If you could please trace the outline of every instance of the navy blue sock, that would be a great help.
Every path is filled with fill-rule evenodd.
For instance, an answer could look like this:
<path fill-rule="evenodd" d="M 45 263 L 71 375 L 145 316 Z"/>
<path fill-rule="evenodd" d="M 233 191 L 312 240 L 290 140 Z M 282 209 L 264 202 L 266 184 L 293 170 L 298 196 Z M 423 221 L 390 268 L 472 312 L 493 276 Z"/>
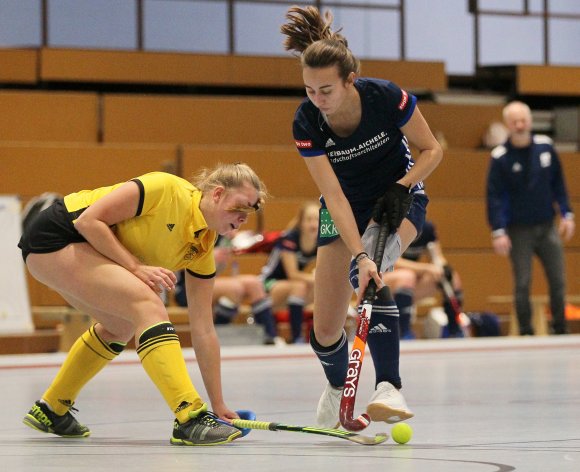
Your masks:
<path fill-rule="evenodd" d="M 292 336 L 293 341 L 302 336 L 302 329 L 304 306 L 305 302 L 303 298 L 294 296 L 289 296 L 288 301 L 289 319 L 291 328 Z"/>
<path fill-rule="evenodd" d="M 411 323 L 413 307 L 413 291 L 410 289 L 401 289 L 394 293 L 394 298 L 395 302 L 399 310 L 399 325 L 401 336 L 408 334 L 411 330 Z"/>
<path fill-rule="evenodd" d="M 313 328 L 310 334 L 310 343 L 315 353 L 318 357 L 324 370 L 327 379 L 332 386 L 337 387 L 343 387 L 345 382 L 348 365 L 348 341 L 344 330 L 341 337 L 334 345 L 326 347 L 320 345 L 316 340 Z"/>
<path fill-rule="evenodd" d="M 271 299 L 267 297 L 252 304 L 252 312 L 257 323 L 263 326 L 266 336 L 273 338 L 277 336 L 277 332 L 276 323 L 272 310 L 272 306 Z"/>
<path fill-rule="evenodd" d="M 376 376 L 376 384 L 387 381 L 400 390 L 402 385 L 399 370 L 399 312 L 396 304 L 388 294 L 390 300 L 378 299 L 374 302 L 367 341 L 375 368 Z"/>
<path fill-rule="evenodd" d="M 228 324 L 238 315 L 239 309 L 238 305 L 227 297 L 221 297 L 218 301 L 214 308 L 214 322 L 216 325 L 221 324 Z"/>

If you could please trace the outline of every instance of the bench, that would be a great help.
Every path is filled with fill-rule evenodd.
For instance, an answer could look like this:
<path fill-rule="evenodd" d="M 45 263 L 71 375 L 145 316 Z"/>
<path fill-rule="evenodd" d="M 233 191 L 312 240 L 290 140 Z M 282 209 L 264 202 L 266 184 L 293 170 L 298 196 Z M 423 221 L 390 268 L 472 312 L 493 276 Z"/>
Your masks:
<path fill-rule="evenodd" d="M 532 295 L 530 299 L 532 307 L 532 326 L 536 335 L 549 335 L 548 315 L 549 296 L 545 295 Z M 488 297 L 488 302 L 492 304 L 502 305 L 511 304 L 509 331 L 510 336 L 519 336 L 519 326 L 516 313 L 514 307 L 514 299 L 512 295 L 501 295 L 499 296 L 492 296 Z M 566 296 L 566 303 L 580 303 L 580 295 L 570 295 Z"/>

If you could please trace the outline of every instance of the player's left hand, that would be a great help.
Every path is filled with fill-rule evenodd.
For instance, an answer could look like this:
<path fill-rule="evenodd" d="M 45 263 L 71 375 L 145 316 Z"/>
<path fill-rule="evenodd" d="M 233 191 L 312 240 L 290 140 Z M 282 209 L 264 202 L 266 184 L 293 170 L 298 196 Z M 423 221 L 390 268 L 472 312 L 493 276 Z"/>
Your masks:
<path fill-rule="evenodd" d="M 383 215 L 386 214 L 387 222 L 392 232 L 397 230 L 408 213 L 413 200 L 413 196 L 410 192 L 410 188 L 398 183 L 393 183 L 387 190 L 383 196 L 379 198 L 375 204 L 373 211 L 373 219 L 378 222 L 382 222 Z"/>
<path fill-rule="evenodd" d="M 366 288 L 371 279 L 373 279 L 378 289 L 382 288 L 385 284 L 382 280 L 382 276 L 373 260 L 367 257 L 358 262 L 358 278 L 359 288 L 357 294 L 357 306 L 361 304 Z"/>

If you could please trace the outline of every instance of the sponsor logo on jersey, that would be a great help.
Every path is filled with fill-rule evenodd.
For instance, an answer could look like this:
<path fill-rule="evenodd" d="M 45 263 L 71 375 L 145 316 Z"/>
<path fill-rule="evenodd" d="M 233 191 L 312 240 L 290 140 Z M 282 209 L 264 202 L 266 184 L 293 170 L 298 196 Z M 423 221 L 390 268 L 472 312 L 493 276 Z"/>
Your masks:
<path fill-rule="evenodd" d="M 185 260 L 192 260 L 197 253 L 198 253 L 198 249 L 193 245 L 191 245 L 188 252 L 185 254 L 184 259 Z"/>
<path fill-rule="evenodd" d="M 327 154 L 331 163 L 335 164 L 340 162 L 349 161 L 381 147 L 388 143 L 390 138 L 385 131 L 383 131 L 373 137 L 362 142 L 355 146 L 345 149 L 340 149 L 328 151 Z"/>
<path fill-rule="evenodd" d="M 550 152 L 542 152 L 539 157 L 540 159 L 540 164 L 542 168 L 550 167 L 551 163 L 551 156 Z"/>
<path fill-rule="evenodd" d="M 312 147 L 312 140 L 295 140 L 296 147 L 300 149 L 311 149 Z"/>
<path fill-rule="evenodd" d="M 403 110 L 406 106 L 408 102 L 408 94 L 405 90 L 401 90 L 402 92 L 402 97 L 398 107 L 399 110 Z"/>
<path fill-rule="evenodd" d="M 329 212 L 327 209 L 321 209 L 320 212 L 319 233 L 319 237 L 323 238 L 337 236 L 339 233 Z"/>

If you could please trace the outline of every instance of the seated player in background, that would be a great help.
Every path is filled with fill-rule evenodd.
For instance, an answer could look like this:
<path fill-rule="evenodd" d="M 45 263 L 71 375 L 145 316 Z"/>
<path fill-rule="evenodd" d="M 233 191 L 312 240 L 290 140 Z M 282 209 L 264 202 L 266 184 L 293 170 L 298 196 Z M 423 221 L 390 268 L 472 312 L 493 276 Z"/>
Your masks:
<path fill-rule="evenodd" d="M 314 274 L 305 269 L 315 260 L 317 251 L 317 241 L 319 212 L 320 204 L 315 201 L 308 201 L 302 204 L 296 217 L 290 222 L 288 230 L 283 233 L 276 243 L 261 274 L 266 288 L 272 299 L 274 307 L 284 305 L 288 307 L 293 343 L 304 343 L 302 327 L 304 316 L 304 307 L 313 301 Z"/>
<path fill-rule="evenodd" d="M 215 325 L 231 323 L 238 316 L 242 303 L 246 302 L 251 305 L 252 314 L 256 323 L 262 325 L 264 330 L 264 345 L 282 345 L 286 342 L 278 335 L 274 316 L 272 310 L 272 300 L 265 290 L 261 279 L 258 275 L 250 274 L 239 274 L 231 241 L 236 232 L 231 232 L 226 235 L 220 236 L 214 249 L 214 256 L 218 275 L 215 280 L 212 298 L 214 321 Z M 183 283 L 183 273 L 178 273 L 174 297 L 177 304 L 181 306 L 187 306 L 187 299 Z M 231 275 L 221 275 L 229 266 L 231 270 Z"/>
<path fill-rule="evenodd" d="M 459 276 L 449 265 L 443 254 L 437 235 L 435 226 L 429 221 L 425 221 L 422 232 L 397 261 L 392 272 L 386 272 L 383 276 L 383 280 L 390 288 L 400 312 L 399 320 L 401 339 L 415 339 L 415 335 L 411 328 L 411 322 L 415 303 L 424 298 L 434 296 L 441 288 L 441 282 L 444 277 L 450 282 L 456 298 L 461 306 L 463 293 Z M 443 307 L 448 319 L 447 328 L 444 332 L 444 337 L 463 337 L 463 331 L 459 325 L 455 311 L 449 298 L 443 295 Z M 428 263 L 422 260 L 424 256 L 428 257 Z"/>

